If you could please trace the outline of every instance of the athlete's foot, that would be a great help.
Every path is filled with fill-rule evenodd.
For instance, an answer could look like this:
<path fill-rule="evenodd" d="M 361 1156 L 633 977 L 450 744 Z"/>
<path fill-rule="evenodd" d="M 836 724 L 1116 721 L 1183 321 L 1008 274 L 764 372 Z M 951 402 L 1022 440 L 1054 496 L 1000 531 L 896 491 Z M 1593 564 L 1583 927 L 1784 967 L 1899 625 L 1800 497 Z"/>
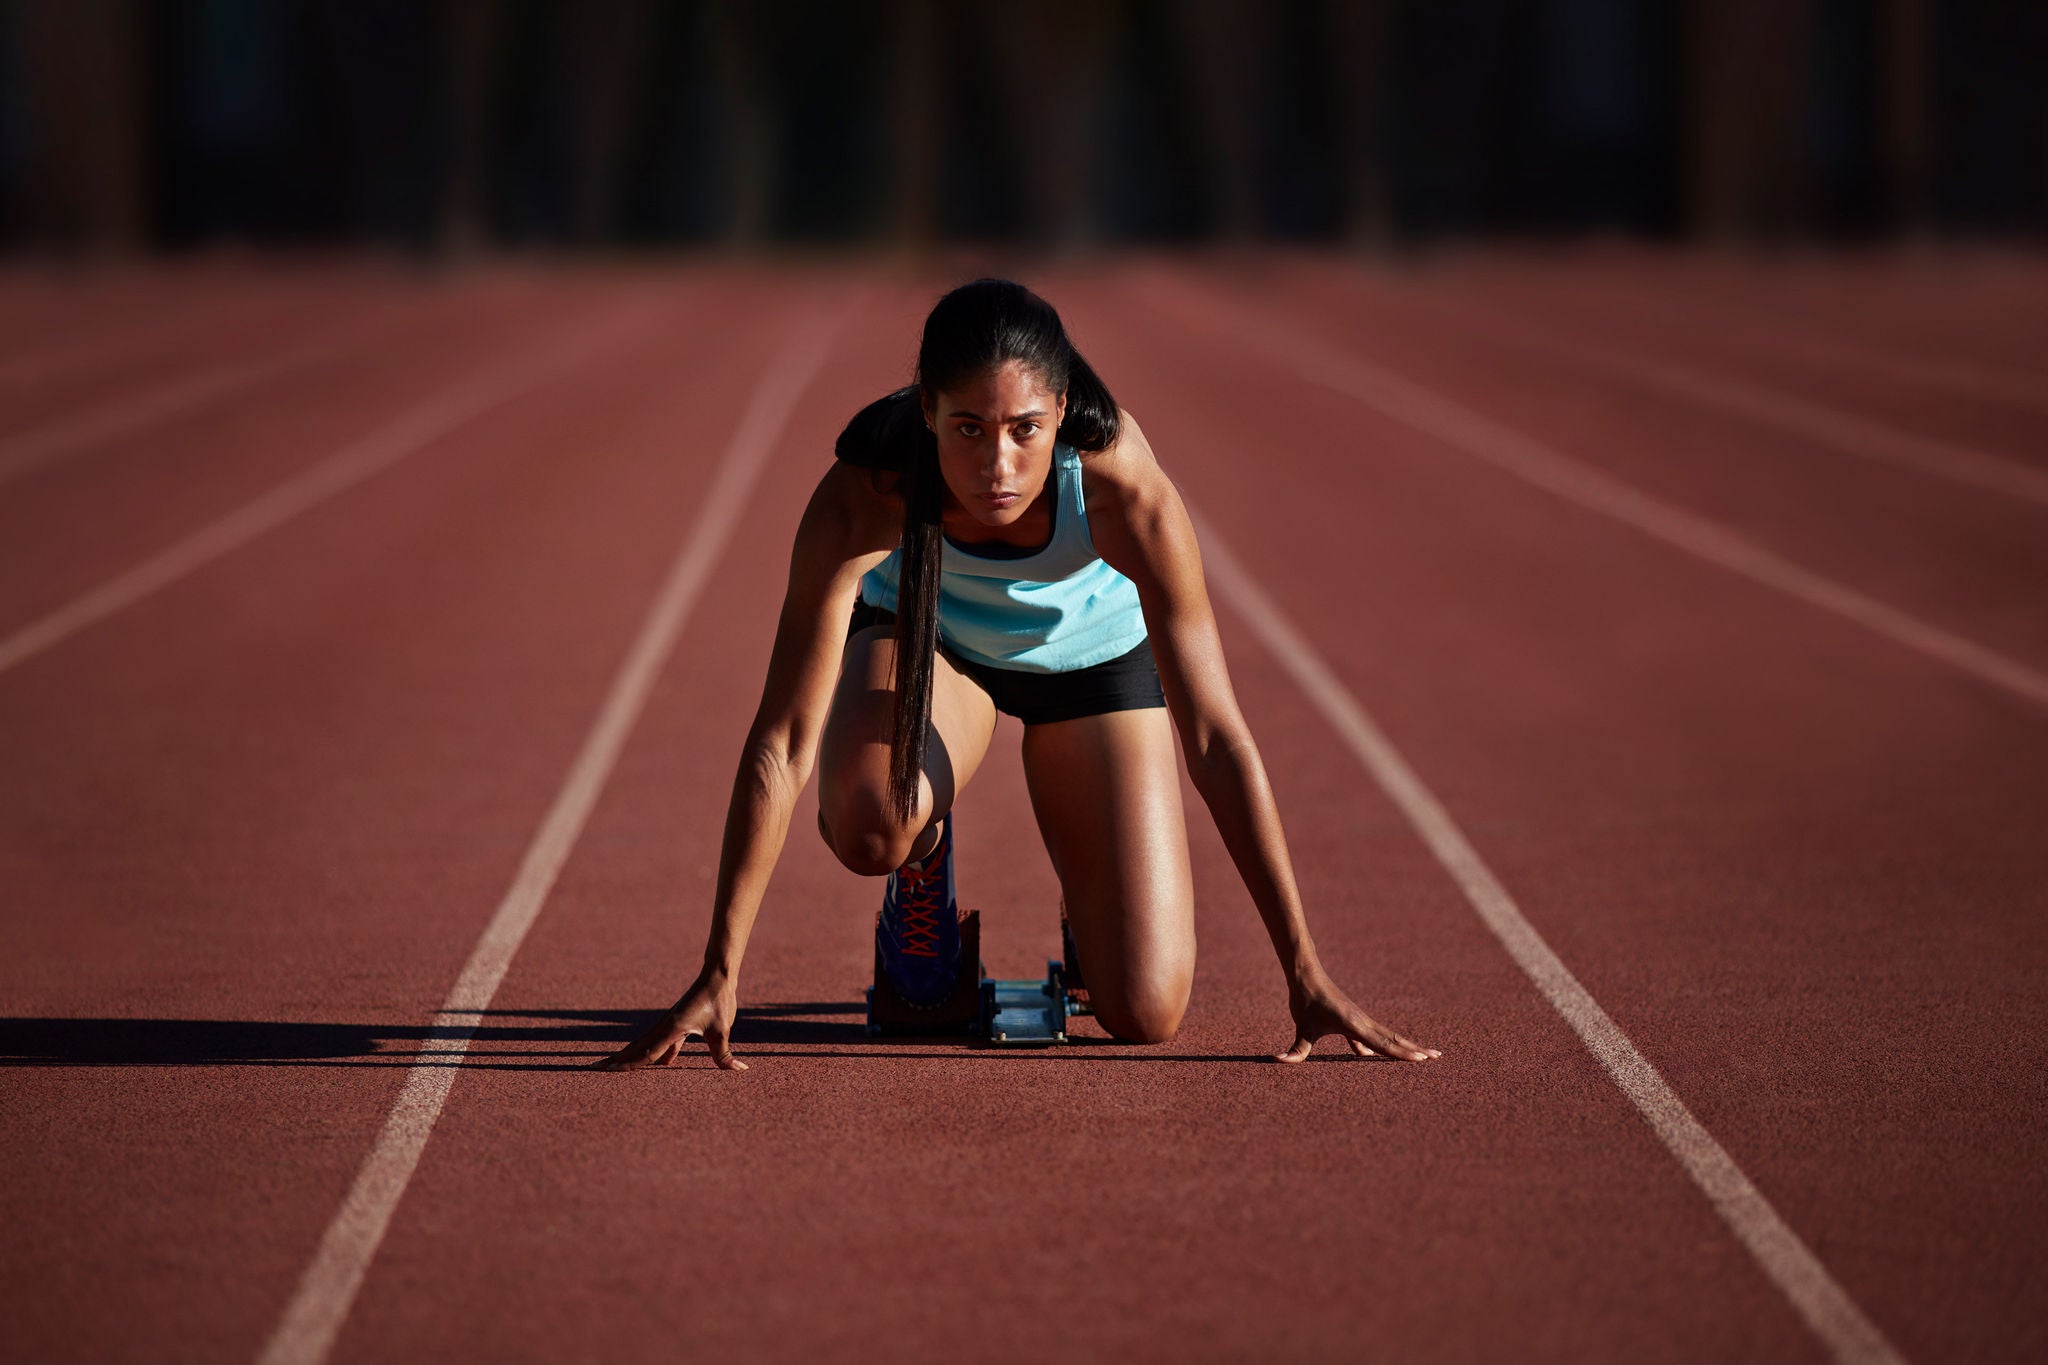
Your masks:
<path fill-rule="evenodd" d="M 878 953 L 885 972 L 904 999 L 915 1004 L 936 1004 L 951 993 L 961 967 L 961 941 L 954 890 L 950 812 L 939 827 L 937 836 L 923 856 L 914 856 L 889 875 L 876 931 Z"/>

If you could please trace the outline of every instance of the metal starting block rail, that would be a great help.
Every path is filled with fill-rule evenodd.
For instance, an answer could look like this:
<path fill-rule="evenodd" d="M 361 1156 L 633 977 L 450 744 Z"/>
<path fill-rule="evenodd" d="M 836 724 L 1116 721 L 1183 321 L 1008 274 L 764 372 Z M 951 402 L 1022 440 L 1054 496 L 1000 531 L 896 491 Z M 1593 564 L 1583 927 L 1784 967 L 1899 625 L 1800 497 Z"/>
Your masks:
<path fill-rule="evenodd" d="M 1070 1006 L 1060 961 L 1049 961 L 1045 980 L 981 980 L 980 985 L 982 1000 L 982 1033 L 988 1043 L 1006 1046 L 1048 1045 L 1067 1042 L 1066 1026 Z"/>
<path fill-rule="evenodd" d="M 867 989 L 867 1031 L 870 1036 L 948 1036 L 977 1038 L 992 1045 L 1016 1047 L 1045 1046 L 1067 1042 L 1067 1020 L 1090 1012 L 1085 1001 L 1070 990 L 1062 962 L 1049 959 L 1045 979 L 995 980 L 982 975 L 978 910 L 961 917 L 962 960 L 976 963 L 976 974 L 962 973 L 949 997 L 933 1005 L 917 1005 L 904 999 L 887 978 L 877 955 L 873 985 Z"/>

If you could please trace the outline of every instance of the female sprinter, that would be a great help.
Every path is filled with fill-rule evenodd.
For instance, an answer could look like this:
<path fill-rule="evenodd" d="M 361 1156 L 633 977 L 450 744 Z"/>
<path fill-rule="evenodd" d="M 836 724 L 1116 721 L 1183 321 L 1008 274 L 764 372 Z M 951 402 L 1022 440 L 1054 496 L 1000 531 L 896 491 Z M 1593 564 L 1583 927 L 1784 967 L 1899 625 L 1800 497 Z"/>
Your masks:
<path fill-rule="evenodd" d="M 1098 1022 L 1119 1040 L 1155 1044 L 1173 1037 L 1189 999 L 1194 961 L 1193 896 L 1171 716 L 1199 790 L 1258 908 L 1287 980 L 1295 1041 L 1277 1060 L 1302 1062 L 1320 1037 L 1341 1034 L 1356 1052 L 1421 1062 L 1440 1055 L 1376 1023 L 1325 974 L 1307 930 L 1268 779 L 1231 689 L 1188 514 L 1136 425 L 1073 347 L 1054 308 L 1018 283 L 984 278 L 945 294 L 925 321 L 914 385 L 875 401 L 851 420 L 801 520 L 766 681 L 731 797 L 704 966 L 680 1000 L 650 1031 L 597 1065 L 614 1070 L 673 1063 L 687 1039 L 702 1036 L 719 1067 L 743 1069 L 730 1047 L 742 953 L 800 793 L 819 764 L 820 833 L 849 870 L 887 879 L 877 933 L 881 964 L 911 1002 L 943 999 L 963 963 L 951 876 L 951 810 L 985 756 L 999 710 L 1023 721 L 1022 759 L 1038 824 L 1060 883 L 1075 956 Z"/>

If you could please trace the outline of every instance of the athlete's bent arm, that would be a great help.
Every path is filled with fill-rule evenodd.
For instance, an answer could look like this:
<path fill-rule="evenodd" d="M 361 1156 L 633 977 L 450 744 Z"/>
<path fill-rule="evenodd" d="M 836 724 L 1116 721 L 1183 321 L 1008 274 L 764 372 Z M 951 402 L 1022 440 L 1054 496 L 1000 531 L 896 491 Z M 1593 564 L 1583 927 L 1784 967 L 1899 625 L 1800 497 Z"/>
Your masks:
<path fill-rule="evenodd" d="M 1234 697 L 1206 587 L 1194 528 L 1176 489 L 1159 466 L 1135 421 L 1125 412 L 1118 444 L 1088 462 L 1088 521 L 1098 554 L 1137 586 L 1164 692 L 1179 732 L 1189 771 L 1264 922 L 1288 982 L 1296 1038 L 1279 1060 L 1302 1061 L 1320 1037 L 1341 1033 L 1356 1051 L 1422 1062 L 1439 1054 L 1378 1024 L 1343 993 L 1322 967 L 1308 932 L 1276 805 L 1259 753 Z"/>
<path fill-rule="evenodd" d="M 882 560 L 896 532 L 875 514 L 863 471 L 835 463 L 816 488 L 796 532 L 788 581 L 761 701 L 745 742 L 725 823 L 710 931 L 701 971 L 679 1001 L 640 1038 L 597 1064 L 605 1070 L 672 1064 L 688 1037 L 702 1035 L 719 1067 L 745 1069 L 730 1051 L 730 1031 L 736 1015 L 739 968 L 751 928 L 785 838 L 796 801 L 811 776 L 840 666 L 846 625 L 863 571 Z"/>

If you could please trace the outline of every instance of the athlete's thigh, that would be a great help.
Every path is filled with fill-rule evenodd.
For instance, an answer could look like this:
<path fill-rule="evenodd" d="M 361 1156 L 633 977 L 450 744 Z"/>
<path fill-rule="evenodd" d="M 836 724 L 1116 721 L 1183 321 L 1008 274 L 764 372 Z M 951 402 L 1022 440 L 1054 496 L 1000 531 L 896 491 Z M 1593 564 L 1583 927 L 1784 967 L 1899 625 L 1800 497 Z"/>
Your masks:
<path fill-rule="evenodd" d="M 997 716 L 986 691 L 940 655 L 935 657 L 932 715 L 916 816 L 905 826 L 889 813 L 886 798 L 895 701 L 895 644 L 891 627 L 878 624 L 855 633 L 845 645 L 840 676 L 820 742 L 819 775 L 820 814 L 828 841 L 844 861 L 884 860 L 900 841 L 906 855 L 909 843 L 935 816 L 944 814 L 984 760 Z"/>
<path fill-rule="evenodd" d="M 1026 726 L 1022 754 L 1033 806 L 1062 889 L 1081 971 L 1100 1021 L 1111 1033 L 1140 1042 L 1170 1038 L 1186 1006 L 1194 965 L 1193 891 L 1176 749 L 1168 710 L 1154 707 Z"/>

